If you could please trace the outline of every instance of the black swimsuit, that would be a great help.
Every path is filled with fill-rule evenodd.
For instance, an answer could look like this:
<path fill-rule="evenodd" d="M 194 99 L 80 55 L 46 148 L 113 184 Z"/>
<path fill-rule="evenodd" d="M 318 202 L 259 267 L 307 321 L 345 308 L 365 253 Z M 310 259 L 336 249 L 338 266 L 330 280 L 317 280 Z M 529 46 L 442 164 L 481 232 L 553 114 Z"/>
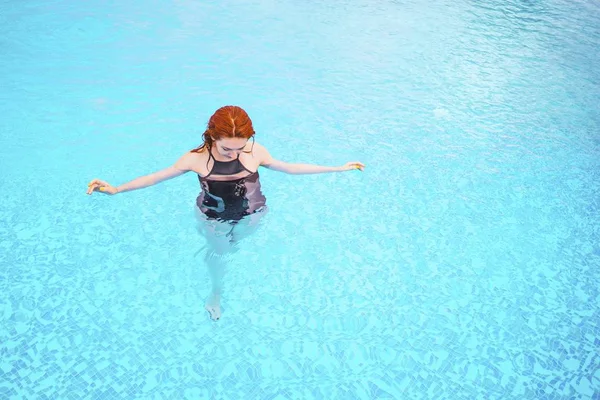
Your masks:
<path fill-rule="evenodd" d="M 234 160 L 225 162 L 216 160 L 209 150 L 209 159 L 213 159 L 214 164 L 209 174 L 204 177 L 198 176 L 202 189 L 196 201 L 197 207 L 209 218 L 223 221 L 236 222 L 246 216 L 261 210 L 266 204 L 266 197 L 262 194 L 258 171 L 253 172 L 247 169 L 239 160 L 239 156 Z M 234 176 L 246 171 L 248 174 L 235 179 Z M 210 179 L 211 176 L 221 176 L 221 179 Z M 232 179 L 224 180 L 226 176 L 232 176 Z"/>

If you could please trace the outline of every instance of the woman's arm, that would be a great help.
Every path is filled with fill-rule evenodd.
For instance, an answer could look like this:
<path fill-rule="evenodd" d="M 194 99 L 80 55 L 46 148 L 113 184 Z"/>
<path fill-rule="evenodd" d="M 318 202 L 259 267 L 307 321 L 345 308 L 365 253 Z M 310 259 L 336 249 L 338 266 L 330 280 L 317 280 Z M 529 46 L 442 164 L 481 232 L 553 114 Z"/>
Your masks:
<path fill-rule="evenodd" d="M 358 169 L 362 171 L 365 166 L 359 162 L 349 162 L 342 166 L 338 166 L 334 167 L 330 166 L 323 166 L 310 164 L 296 163 L 289 163 L 274 159 L 269 153 L 266 148 L 260 145 L 257 145 L 260 158 L 260 165 L 273 170 L 283 172 L 289 174 L 312 174 L 336 172 Z"/>
<path fill-rule="evenodd" d="M 191 170 L 192 168 L 193 159 L 190 153 L 186 153 L 173 165 L 156 172 L 143 176 L 134 179 L 117 187 L 114 187 L 107 182 L 99 179 L 92 180 L 88 185 L 87 194 L 91 194 L 95 191 L 99 191 L 104 193 L 113 195 L 119 193 L 136 190 L 154 185 L 163 181 L 177 177 Z"/>
<path fill-rule="evenodd" d="M 342 171 L 341 167 L 324 166 L 308 164 L 296 163 L 288 163 L 281 161 L 273 159 L 271 162 L 263 164 L 262 165 L 272 170 L 283 172 L 289 174 L 313 174 L 324 173 L 337 172 Z"/>
<path fill-rule="evenodd" d="M 166 180 L 174 178 L 183 174 L 188 171 L 179 169 L 174 166 L 171 166 L 156 172 L 143 176 L 137 178 L 133 180 L 116 187 L 118 193 L 120 193 L 139 189 L 151 186 L 159 183 Z"/>

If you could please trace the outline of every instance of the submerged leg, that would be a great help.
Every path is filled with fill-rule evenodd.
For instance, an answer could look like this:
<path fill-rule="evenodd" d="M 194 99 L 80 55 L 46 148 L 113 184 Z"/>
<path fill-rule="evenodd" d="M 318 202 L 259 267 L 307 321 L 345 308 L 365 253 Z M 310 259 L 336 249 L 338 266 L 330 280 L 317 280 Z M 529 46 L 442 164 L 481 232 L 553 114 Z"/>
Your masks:
<path fill-rule="evenodd" d="M 205 307 L 209 314 L 211 319 L 215 321 L 220 319 L 221 315 L 221 308 L 220 304 L 223 286 L 223 278 L 227 264 L 227 258 L 234 250 L 231 244 L 232 227 L 229 223 L 207 219 L 196 207 L 196 214 L 198 221 L 198 231 L 205 236 L 207 243 L 204 260 L 208 270 L 212 285 L 212 290 L 206 302 Z"/>
<path fill-rule="evenodd" d="M 219 320 L 221 316 L 221 311 L 220 304 L 222 292 L 222 286 L 226 265 L 226 261 L 225 259 L 226 253 L 222 254 L 218 253 L 211 248 L 206 252 L 205 261 L 208 268 L 210 277 L 212 284 L 212 290 L 206 303 L 205 308 L 209 313 L 212 320 Z"/>
<path fill-rule="evenodd" d="M 229 258 L 238 250 L 239 242 L 257 229 L 260 221 L 267 211 L 266 206 L 264 210 L 248 216 L 239 221 L 235 224 L 214 220 L 210 220 L 196 208 L 196 215 L 198 219 L 198 230 L 207 238 L 207 246 L 204 259 L 208 268 L 212 284 L 212 291 L 206 303 L 205 308 L 209 313 L 212 320 L 218 320 L 221 316 L 221 309 L 220 304 L 223 288 L 223 279 Z"/>
<path fill-rule="evenodd" d="M 231 233 L 231 241 L 234 246 L 237 246 L 238 243 L 255 232 L 260 226 L 261 221 L 268 212 L 268 209 L 265 205 L 261 210 L 254 213 L 246 216 L 235 225 Z"/>

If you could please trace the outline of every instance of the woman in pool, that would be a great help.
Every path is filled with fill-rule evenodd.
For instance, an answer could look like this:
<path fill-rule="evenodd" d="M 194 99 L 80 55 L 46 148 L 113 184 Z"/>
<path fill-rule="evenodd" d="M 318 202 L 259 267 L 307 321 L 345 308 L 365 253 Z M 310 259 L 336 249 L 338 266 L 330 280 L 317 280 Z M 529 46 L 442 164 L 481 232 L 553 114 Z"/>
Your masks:
<path fill-rule="evenodd" d="M 274 159 L 264 147 L 254 141 L 255 133 L 250 118 L 242 108 L 235 106 L 226 106 L 217 110 L 211 117 L 203 136 L 204 143 L 199 147 L 184 154 L 172 166 L 148 175 L 142 176 L 116 187 L 102 180 L 94 179 L 88 185 L 87 194 L 91 194 L 95 191 L 112 195 L 147 187 L 191 171 L 197 174 L 201 185 L 201 191 L 196 200 L 196 212 L 199 222 L 199 229 L 206 237 L 209 245 L 205 257 L 210 272 L 213 285 L 212 293 L 206 305 L 207 310 L 213 320 L 218 320 L 221 315 L 220 305 L 222 276 L 225 264 L 224 256 L 235 251 L 237 242 L 256 229 L 258 221 L 267 211 L 266 200 L 261 191 L 258 170 L 260 166 L 290 174 L 311 174 L 346 171 L 358 169 L 363 171 L 364 165 L 359 162 L 349 162 L 342 166 L 332 167 L 304 164 L 292 164 Z"/>

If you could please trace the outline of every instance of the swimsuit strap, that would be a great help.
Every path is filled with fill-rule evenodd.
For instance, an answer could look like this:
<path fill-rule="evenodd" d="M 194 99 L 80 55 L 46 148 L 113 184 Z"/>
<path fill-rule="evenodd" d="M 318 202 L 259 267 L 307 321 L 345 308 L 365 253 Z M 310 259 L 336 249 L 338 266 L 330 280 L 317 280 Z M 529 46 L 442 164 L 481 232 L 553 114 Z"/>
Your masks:
<path fill-rule="evenodd" d="M 215 163 L 216 160 L 212 154 L 212 150 L 211 147 L 209 147 L 208 152 L 209 156 L 207 162 L 207 168 L 208 170 L 208 165 L 210 161 L 211 157 L 213 160 L 213 165 L 211 169 L 207 175 L 206 174 L 205 178 L 211 175 L 213 171 Z"/>

